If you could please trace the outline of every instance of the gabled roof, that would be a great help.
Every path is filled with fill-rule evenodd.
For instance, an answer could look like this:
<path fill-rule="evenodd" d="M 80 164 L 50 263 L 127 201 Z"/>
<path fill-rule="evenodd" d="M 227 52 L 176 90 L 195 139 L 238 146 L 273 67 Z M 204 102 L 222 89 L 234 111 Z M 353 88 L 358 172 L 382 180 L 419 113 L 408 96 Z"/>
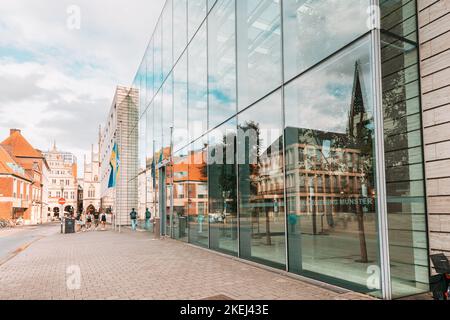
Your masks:
<path fill-rule="evenodd" d="M 14 157 L 21 158 L 25 157 L 28 158 L 43 158 L 42 153 L 33 148 L 29 142 L 24 138 L 19 130 L 11 132 L 10 136 L 0 144 L 3 146 L 6 146 L 11 152 Z"/>
<path fill-rule="evenodd" d="M 25 169 L 18 164 L 17 163 L 11 155 L 7 152 L 5 148 L 0 145 L 0 174 L 8 174 L 17 176 L 27 180 L 31 181 L 30 177 L 26 174 Z"/>

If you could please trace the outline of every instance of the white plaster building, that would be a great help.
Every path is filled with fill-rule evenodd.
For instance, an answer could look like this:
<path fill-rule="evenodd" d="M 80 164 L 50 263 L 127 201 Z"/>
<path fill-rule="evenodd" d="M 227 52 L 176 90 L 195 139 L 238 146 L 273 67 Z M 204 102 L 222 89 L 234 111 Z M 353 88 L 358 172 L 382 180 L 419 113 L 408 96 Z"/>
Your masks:
<path fill-rule="evenodd" d="M 101 195 L 100 172 L 100 158 L 97 145 L 96 151 L 93 145 L 91 149 L 90 161 L 88 164 L 86 156 L 84 162 L 84 176 L 83 181 L 81 185 L 83 190 L 83 212 L 87 212 L 89 210 L 99 211 L 101 204 Z"/>
<path fill-rule="evenodd" d="M 57 218 L 61 216 L 61 212 L 68 213 L 72 211 L 76 214 L 77 206 L 78 185 L 77 176 L 77 159 L 73 154 L 66 152 L 59 151 L 54 144 L 52 151 L 44 152 L 44 156 L 49 166 L 50 170 L 48 180 L 48 207 L 53 218 Z M 67 203 L 63 206 L 58 203 L 60 198 L 64 198 Z"/>
<path fill-rule="evenodd" d="M 43 165 L 42 172 L 42 179 L 41 183 L 42 187 L 42 201 L 41 199 L 42 205 L 42 210 L 40 220 L 39 224 L 40 223 L 46 223 L 51 221 L 52 213 L 51 214 L 51 209 L 49 207 L 49 177 L 51 172 L 47 162 L 45 160 L 45 165 Z"/>
<path fill-rule="evenodd" d="M 100 172 L 101 194 L 101 207 L 107 211 L 111 210 L 116 217 L 116 224 L 126 225 L 130 225 L 129 214 L 132 208 L 138 209 L 138 182 L 136 178 L 138 171 L 138 108 L 139 94 L 138 90 L 121 86 L 117 86 L 112 105 L 104 126 L 101 130 L 100 139 Z M 111 156 L 116 143 L 118 147 L 119 159 L 119 171 L 115 187 L 110 187 L 109 183 L 111 175 Z M 87 192 L 85 188 L 84 193 Z"/>

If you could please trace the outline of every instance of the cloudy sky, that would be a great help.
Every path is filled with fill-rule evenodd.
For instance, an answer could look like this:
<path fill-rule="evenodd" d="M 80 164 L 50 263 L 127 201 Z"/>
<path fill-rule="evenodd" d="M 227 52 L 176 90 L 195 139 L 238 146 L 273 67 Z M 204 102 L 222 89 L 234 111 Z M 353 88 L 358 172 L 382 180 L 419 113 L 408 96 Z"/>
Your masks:
<path fill-rule="evenodd" d="M 72 152 L 77 155 L 80 168 L 85 154 L 90 154 L 91 143 L 96 143 L 99 125 L 103 123 L 111 106 L 116 84 L 127 85 L 131 84 L 165 0 L 38 0 L 0 0 L 0 141 L 7 137 L 10 128 L 20 128 L 25 136 L 37 149 L 48 150 L 55 139 L 59 148 Z M 77 20 L 79 8 L 81 19 Z"/>

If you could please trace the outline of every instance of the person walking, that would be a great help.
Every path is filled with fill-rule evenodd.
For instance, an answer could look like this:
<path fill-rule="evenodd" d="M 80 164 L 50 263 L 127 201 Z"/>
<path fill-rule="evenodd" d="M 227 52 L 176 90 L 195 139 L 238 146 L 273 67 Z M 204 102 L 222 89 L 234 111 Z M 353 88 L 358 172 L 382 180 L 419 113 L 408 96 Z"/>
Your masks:
<path fill-rule="evenodd" d="M 100 230 L 105 231 L 106 229 L 106 223 L 107 219 L 106 214 L 105 212 L 102 212 L 101 217 L 101 221 L 102 229 Z"/>
<path fill-rule="evenodd" d="M 78 232 L 84 232 L 85 223 L 83 218 L 83 214 L 80 212 L 77 216 L 77 222 L 76 222 L 78 226 Z"/>
<path fill-rule="evenodd" d="M 94 215 L 94 222 L 95 230 L 96 232 L 99 226 L 100 220 L 100 213 L 97 211 L 95 211 L 93 217 Z"/>
<path fill-rule="evenodd" d="M 92 217 L 91 212 L 87 212 L 86 219 L 86 231 L 90 231 L 92 224 Z"/>
<path fill-rule="evenodd" d="M 147 208 L 146 207 L 145 220 L 145 228 L 147 231 L 150 230 L 150 226 L 151 214 L 150 210 Z"/>
<path fill-rule="evenodd" d="M 135 209 L 134 207 L 130 213 L 130 217 L 132 226 L 132 230 L 135 231 L 137 230 L 137 211 L 136 213 Z"/>

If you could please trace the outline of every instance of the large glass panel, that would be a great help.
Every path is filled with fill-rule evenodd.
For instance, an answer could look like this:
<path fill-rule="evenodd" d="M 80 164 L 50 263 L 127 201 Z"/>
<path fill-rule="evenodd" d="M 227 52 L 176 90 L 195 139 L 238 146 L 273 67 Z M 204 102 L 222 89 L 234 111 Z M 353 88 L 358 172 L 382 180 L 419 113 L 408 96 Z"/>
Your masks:
<path fill-rule="evenodd" d="M 145 111 L 139 121 L 139 128 L 138 132 L 139 138 L 139 144 L 138 148 L 139 156 L 139 173 L 146 170 L 146 154 L 147 150 L 146 148 L 147 120 L 147 115 Z"/>
<path fill-rule="evenodd" d="M 392 286 L 394 298 L 421 293 L 429 290 L 429 269 L 427 240 L 424 174 L 422 151 L 421 123 L 418 60 L 418 53 L 416 47 L 398 39 L 382 34 L 382 68 L 385 146 L 389 235 Z"/>
<path fill-rule="evenodd" d="M 207 84 L 207 55 L 206 32 L 206 25 L 204 24 L 199 31 L 196 36 L 190 44 L 188 50 L 189 60 L 188 99 L 189 133 L 190 142 L 191 141 L 195 140 L 207 131 L 207 121 L 208 117 L 207 102 L 208 93 Z"/>
<path fill-rule="evenodd" d="M 171 73 L 167 78 L 163 86 L 163 99 L 162 120 L 163 142 L 163 147 L 165 151 L 164 156 L 164 160 L 168 160 L 171 152 L 172 142 L 172 132 L 174 124 L 174 118 L 173 111 L 174 113 L 173 96 L 173 78 Z"/>
<path fill-rule="evenodd" d="M 163 79 L 165 79 L 171 71 L 173 66 L 173 15 L 172 0 L 167 0 L 163 11 L 162 18 L 162 22 L 163 28 L 162 32 L 163 38 L 163 51 L 162 55 L 163 75 Z"/>
<path fill-rule="evenodd" d="M 174 61 L 177 61 L 187 46 L 187 0 L 175 0 L 173 4 L 174 8 L 173 7 L 174 13 L 173 27 L 174 33 L 173 32 L 174 41 L 173 43 L 174 47 Z"/>
<path fill-rule="evenodd" d="M 282 83 L 281 58 L 281 7 L 279 1 L 269 0 L 249 0 L 247 1 L 237 1 L 237 39 L 238 83 L 238 97 L 239 109 L 241 110 L 278 87 Z"/>
<path fill-rule="evenodd" d="M 211 249 L 222 251 L 236 255 L 238 250 L 237 243 L 238 236 L 237 223 L 237 184 L 236 151 L 236 119 L 232 119 L 209 134 L 208 144 L 209 148 L 208 173 L 209 191 L 210 245 Z"/>
<path fill-rule="evenodd" d="M 153 36 L 154 42 L 154 89 L 156 93 L 160 88 L 162 84 L 163 79 L 162 58 L 162 22 L 160 19 L 157 25 Z"/>
<path fill-rule="evenodd" d="M 139 110 L 138 112 L 139 116 L 142 115 L 146 108 L 146 75 L 145 77 L 146 71 L 146 61 L 145 58 L 142 62 L 138 71 L 137 80 L 137 85 L 136 89 L 138 89 L 139 95 Z"/>
<path fill-rule="evenodd" d="M 189 171 L 188 160 L 189 156 L 186 148 L 174 153 L 173 166 L 173 183 L 174 187 L 173 219 L 173 238 L 188 242 L 188 215 L 189 203 L 188 192 L 189 176 L 188 169 Z"/>
<path fill-rule="evenodd" d="M 163 128 L 162 124 L 163 116 L 162 93 L 162 89 L 155 97 L 153 104 L 153 110 L 154 108 L 153 117 L 153 125 L 154 131 L 153 129 L 154 139 L 154 152 L 158 152 L 162 149 L 163 145 Z"/>
<path fill-rule="evenodd" d="M 152 162 L 154 150 L 154 128 L 153 124 L 154 112 L 153 104 L 150 104 L 146 112 L 146 126 L 145 130 L 146 142 L 145 144 L 146 148 L 145 154 L 146 158 L 146 169 L 150 168 Z"/>
<path fill-rule="evenodd" d="M 241 257 L 271 265 L 275 267 L 284 268 L 286 263 L 284 186 L 283 165 L 283 139 L 281 94 L 279 90 L 274 93 L 238 116 L 239 125 L 238 132 L 239 197 L 240 217 L 240 253 Z"/>
<path fill-rule="evenodd" d="M 154 163 L 154 123 L 153 125 L 154 117 L 154 111 L 153 104 L 151 104 L 147 110 L 146 138 L 146 165 L 147 175 L 146 173 L 147 181 L 147 207 L 152 210 L 152 213 L 156 213 L 155 194 L 155 188 L 154 171 L 152 170 Z"/>
<path fill-rule="evenodd" d="M 154 156 L 152 166 L 152 173 L 154 177 L 155 188 L 154 191 L 155 195 L 154 196 L 155 200 L 156 216 L 163 218 L 160 206 L 161 201 L 160 197 L 160 193 L 162 189 L 161 182 L 162 182 L 161 171 L 157 168 L 163 158 L 163 153 L 162 116 L 162 91 L 161 89 L 155 97 L 153 105 L 154 113 L 153 123 L 154 131 Z"/>
<path fill-rule="evenodd" d="M 145 56 L 146 64 L 146 107 L 152 100 L 155 92 L 154 89 L 154 58 L 154 54 L 153 37 L 150 42 Z"/>
<path fill-rule="evenodd" d="M 177 151 L 187 146 L 188 142 L 188 105 L 187 62 L 187 55 L 185 52 L 175 67 L 173 75 L 174 79 L 174 130 L 173 135 L 174 151 Z"/>
<path fill-rule="evenodd" d="M 206 15 L 207 4 L 207 0 L 188 0 L 188 41 L 190 41 L 200 26 L 203 20 L 205 19 Z"/>
<path fill-rule="evenodd" d="M 192 144 L 191 143 L 188 160 L 189 162 L 189 174 L 188 193 L 189 203 L 188 207 L 189 223 L 189 242 L 204 247 L 209 247 L 209 231 L 208 184 L 207 149 L 207 137 L 202 137 Z"/>
<path fill-rule="evenodd" d="M 235 0 L 219 0 L 208 18 L 208 71 L 209 111 L 209 129 L 214 128 L 225 121 L 236 113 L 236 64 L 235 25 Z"/>
<path fill-rule="evenodd" d="M 212 9 L 214 5 L 217 1 L 218 0 L 207 0 L 208 4 L 208 12 Z"/>
<path fill-rule="evenodd" d="M 170 204 L 171 206 L 172 169 L 171 165 L 167 165 L 171 159 L 172 151 L 173 115 L 173 78 L 171 73 L 165 80 L 162 89 L 162 101 L 163 105 L 162 110 L 162 151 L 159 163 L 163 162 L 166 167 L 161 169 L 165 175 L 162 188 L 164 188 L 164 195 L 162 195 L 164 203 L 161 207 L 165 212 L 165 218 L 163 222 L 166 224 L 166 235 L 171 235 L 171 226 L 173 221 L 171 215 Z"/>
<path fill-rule="evenodd" d="M 286 178 L 291 181 L 287 189 L 288 205 L 287 209 L 288 215 L 289 266 L 290 271 L 319 279 L 362 292 L 380 295 L 376 202 L 373 103 L 370 37 L 366 37 L 331 59 L 292 82 L 285 89 L 286 135 Z"/>
<path fill-rule="evenodd" d="M 329 0 L 283 0 L 283 6 L 285 73 L 285 80 L 288 80 L 312 66 L 369 30 L 367 21 L 370 18 L 367 11 L 370 5 L 370 0 L 343 1 Z"/>

